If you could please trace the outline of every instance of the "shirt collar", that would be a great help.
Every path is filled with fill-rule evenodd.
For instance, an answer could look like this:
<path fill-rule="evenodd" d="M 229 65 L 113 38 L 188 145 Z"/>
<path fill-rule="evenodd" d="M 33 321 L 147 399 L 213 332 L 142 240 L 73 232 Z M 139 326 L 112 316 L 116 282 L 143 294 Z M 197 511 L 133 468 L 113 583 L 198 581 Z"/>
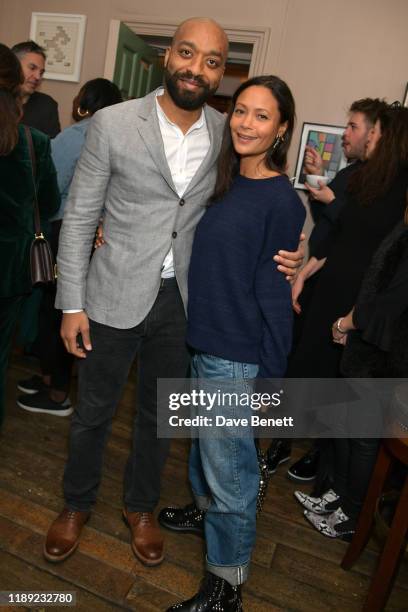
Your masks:
<path fill-rule="evenodd" d="M 164 87 L 161 87 L 156 90 L 156 108 L 158 116 L 159 121 L 163 126 L 163 123 L 181 129 L 176 124 L 169 119 L 163 110 L 157 98 L 164 94 Z M 204 110 L 203 108 L 201 114 L 199 118 L 189 129 L 185 136 L 194 130 L 199 129 L 206 127 L 206 120 Z"/>

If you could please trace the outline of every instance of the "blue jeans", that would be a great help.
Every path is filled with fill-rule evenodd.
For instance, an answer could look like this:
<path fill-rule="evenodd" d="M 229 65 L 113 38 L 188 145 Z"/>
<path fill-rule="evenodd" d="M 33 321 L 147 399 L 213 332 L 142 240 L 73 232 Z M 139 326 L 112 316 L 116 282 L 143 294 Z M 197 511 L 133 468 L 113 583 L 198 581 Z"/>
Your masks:
<path fill-rule="evenodd" d="M 224 426 L 217 431 L 217 437 L 204 436 L 193 440 L 189 463 L 189 475 L 194 497 L 199 508 L 206 511 L 204 523 L 207 552 L 207 570 L 223 578 L 233 585 L 241 584 L 247 579 L 251 554 L 255 543 L 256 531 L 256 503 L 260 477 L 256 451 L 253 435 L 239 436 L 234 428 Z M 234 383 L 234 391 L 241 393 L 251 393 L 251 380 L 257 376 L 258 368 L 256 364 L 237 363 L 203 353 L 194 355 L 192 362 L 192 377 L 203 379 L 222 379 Z M 250 418 L 251 407 L 236 405 L 216 407 L 215 412 L 229 418 Z M 199 385 L 205 387 L 205 380 Z"/>

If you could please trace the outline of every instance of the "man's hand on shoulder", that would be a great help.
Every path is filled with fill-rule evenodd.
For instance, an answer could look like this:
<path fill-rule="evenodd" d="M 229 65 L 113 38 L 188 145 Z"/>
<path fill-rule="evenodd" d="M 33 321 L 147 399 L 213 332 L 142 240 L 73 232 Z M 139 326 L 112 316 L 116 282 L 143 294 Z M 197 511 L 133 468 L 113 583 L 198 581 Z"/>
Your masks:
<path fill-rule="evenodd" d="M 278 263 L 278 270 L 286 275 L 287 280 L 292 283 L 295 281 L 303 262 L 305 254 L 303 244 L 302 244 L 306 237 L 303 233 L 300 236 L 300 242 L 297 251 L 293 252 L 281 250 L 274 257 L 274 261 Z"/>
<path fill-rule="evenodd" d="M 89 319 L 84 310 L 79 312 L 71 313 L 64 313 L 63 315 L 61 327 L 61 337 L 68 352 L 79 358 L 86 358 L 86 351 L 92 350 L 89 329 Z M 82 340 L 82 348 L 78 341 L 78 336 L 81 336 Z"/>

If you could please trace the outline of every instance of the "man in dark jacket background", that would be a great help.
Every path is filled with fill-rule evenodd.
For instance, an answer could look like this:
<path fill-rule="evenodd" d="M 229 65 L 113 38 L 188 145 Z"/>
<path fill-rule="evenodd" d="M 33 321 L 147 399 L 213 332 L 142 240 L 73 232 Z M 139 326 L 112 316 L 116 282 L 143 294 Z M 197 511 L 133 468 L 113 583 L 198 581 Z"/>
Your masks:
<path fill-rule="evenodd" d="M 44 49 L 33 41 L 27 41 L 16 44 L 11 49 L 19 59 L 24 75 L 25 80 L 22 86 L 23 98 L 23 112 L 22 123 L 41 131 L 53 139 L 61 130 L 58 115 L 58 104 L 51 96 L 37 91 L 42 82 L 45 69 L 46 54 Z"/>

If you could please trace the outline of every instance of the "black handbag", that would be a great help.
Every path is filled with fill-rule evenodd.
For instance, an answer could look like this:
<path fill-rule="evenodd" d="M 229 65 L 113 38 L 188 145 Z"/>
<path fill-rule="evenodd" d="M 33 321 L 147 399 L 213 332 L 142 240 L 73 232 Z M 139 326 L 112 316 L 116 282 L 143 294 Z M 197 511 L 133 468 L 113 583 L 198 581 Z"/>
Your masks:
<path fill-rule="evenodd" d="M 32 286 L 42 283 L 54 283 L 57 277 L 56 270 L 56 266 L 52 252 L 49 243 L 45 238 L 41 230 L 40 218 L 36 184 L 36 160 L 31 133 L 28 127 L 24 126 L 26 136 L 28 143 L 29 152 L 31 161 L 31 165 L 34 193 L 34 228 L 35 232 L 33 241 L 30 248 L 30 267 Z"/>

